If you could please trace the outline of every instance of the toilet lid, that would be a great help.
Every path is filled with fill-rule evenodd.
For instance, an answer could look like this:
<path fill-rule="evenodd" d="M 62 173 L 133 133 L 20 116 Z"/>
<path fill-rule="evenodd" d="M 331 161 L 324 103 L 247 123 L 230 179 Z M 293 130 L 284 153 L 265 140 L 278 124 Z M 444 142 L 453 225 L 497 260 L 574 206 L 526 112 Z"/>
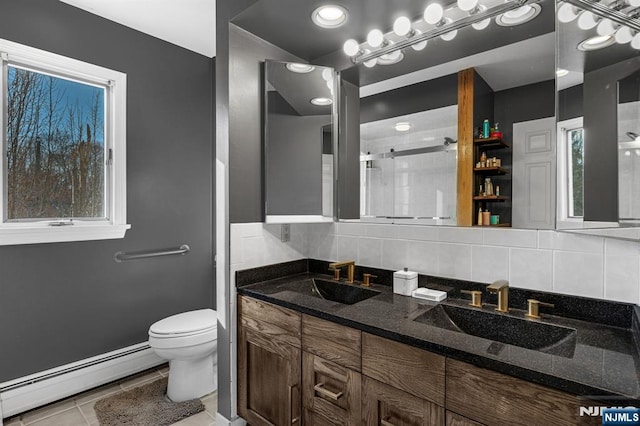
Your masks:
<path fill-rule="evenodd" d="M 208 330 L 217 327 L 217 314 L 215 310 L 209 309 L 201 309 L 182 313 L 171 316 L 158 321 L 151 325 L 149 332 L 158 335 L 164 335 L 187 334 Z"/>

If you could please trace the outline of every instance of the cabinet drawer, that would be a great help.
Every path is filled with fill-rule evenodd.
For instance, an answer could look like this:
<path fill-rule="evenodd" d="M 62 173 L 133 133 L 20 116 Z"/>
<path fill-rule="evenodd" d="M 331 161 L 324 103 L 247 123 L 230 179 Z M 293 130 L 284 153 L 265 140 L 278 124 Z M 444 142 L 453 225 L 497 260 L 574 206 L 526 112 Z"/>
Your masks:
<path fill-rule="evenodd" d="M 279 342 L 286 343 L 298 348 L 301 348 L 301 316 L 300 314 L 285 308 L 244 296 L 239 296 L 239 325 L 246 328 L 270 337 Z"/>
<path fill-rule="evenodd" d="M 302 385 L 303 407 L 305 411 L 305 424 L 316 424 L 315 418 L 318 423 L 327 422 L 334 425 L 359 425 L 361 417 L 361 377 L 359 373 L 323 359 L 307 352 L 303 352 L 302 367 Z"/>
<path fill-rule="evenodd" d="M 357 330 L 307 315 L 302 315 L 302 346 L 303 350 L 317 355 L 332 362 L 359 372 L 361 371 L 361 332 Z"/>
<path fill-rule="evenodd" d="M 363 387 L 362 395 L 363 403 L 363 425 L 370 426 L 443 426 L 445 422 L 445 415 L 444 408 L 433 403 L 416 397 L 400 390 L 364 376 L 362 377 Z"/>
<path fill-rule="evenodd" d="M 447 359 L 447 389 L 446 408 L 476 421 L 489 425 L 520 425 L 524 426 L 571 425 L 601 425 L 601 417 L 579 417 L 579 409 L 580 405 L 589 405 L 587 400 L 578 400 L 575 396 L 493 371 L 480 368 L 455 360 Z"/>
<path fill-rule="evenodd" d="M 362 342 L 362 371 L 365 375 L 414 395 L 419 398 L 429 400 L 443 407 L 445 400 L 445 357 L 373 335 L 363 333 Z"/>

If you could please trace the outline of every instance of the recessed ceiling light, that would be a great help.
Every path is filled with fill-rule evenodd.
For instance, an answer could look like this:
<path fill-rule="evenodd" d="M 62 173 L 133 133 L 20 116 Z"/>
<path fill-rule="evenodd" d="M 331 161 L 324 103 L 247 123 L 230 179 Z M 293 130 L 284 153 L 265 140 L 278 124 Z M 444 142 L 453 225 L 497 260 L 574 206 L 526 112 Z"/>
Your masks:
<path fill-rule="evenodd" d="M 399 122 L 394 125 L 394 129 L 399 132 L 404 132 L 408 131 L 412 128 L 412 124 L 408 122 Z"/>
<path fill-rule="evenodd" d="M 556 77 L 563 77 L 569 74 L 569 71 L 565 69 L 559 68 L 556 71 Z"/>
<path fill-rule="evenodd" d="M 315 66 L 310 65 L 306 64 L 296 63 L 288 63 L 287 62 L 286 67 L 289 71 L 297 73 L 301 73 L 303 74 L 312 72 L 315 68 Z"/>
<path fill-rule="evenodd" d="M 522 24 L 532 20 L 540 14 L 541 10 L 541 6 L 538 4 L 533 4 L 531 5 L 526 5 L 510 11 L 496 17 L 496 24 L 503 26 L 514 26 Z"/>
<path fill-rule="evenodd" d="M 314 98 L 310 100 L 310 103 L 314 105 L 321 106 L 327 106 L 332 104 L 333 103 L 332 99 L 323 97 L 317 97 L 319 98 Z"/>
<path fill-rule="evenodd" d="M 577 47 L 578 50 L 583 51 L 590 51 L 597 50 L 608 47 L 615 43 L 615 40 L 613 36 L 596 36 L 585 40 L 580 43 Z"/>
<path fill-rule="evenodd" d="M 311 16 L 313 22 L 318 26 L 325 28 L 336 28 L 341 26 L 347 21 L 348 13 L 344 7 L 337 5 L 323 5 L 314 10 Z"/>
<path fill-rule="evenodd" d="M 377 64 L 384 65 L 392 65 L 398 63 L 404 59 L 404 55 L 402 51 L 398 50 L 387 54 L 383 55 L 378 58 L 377 59 Z"/>

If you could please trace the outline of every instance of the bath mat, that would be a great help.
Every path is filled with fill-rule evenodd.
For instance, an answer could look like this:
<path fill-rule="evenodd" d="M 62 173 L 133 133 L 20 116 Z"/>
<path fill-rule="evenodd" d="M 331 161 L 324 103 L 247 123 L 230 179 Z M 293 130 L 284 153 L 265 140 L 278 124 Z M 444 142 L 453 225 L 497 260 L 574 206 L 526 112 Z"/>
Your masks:
<path fill-rule="evenodd" d="M 168 378 L 163 378 L 153 382 L 97 401 L 94 408 L 101 426 L 119 426 L 123 425 L 136 426 L 162 426 L 169 425 L 194 414 L 204 411 L 205 407 L 201 400 L 197 399 L 176 403 L 170 401 L 166 396 Z"/>

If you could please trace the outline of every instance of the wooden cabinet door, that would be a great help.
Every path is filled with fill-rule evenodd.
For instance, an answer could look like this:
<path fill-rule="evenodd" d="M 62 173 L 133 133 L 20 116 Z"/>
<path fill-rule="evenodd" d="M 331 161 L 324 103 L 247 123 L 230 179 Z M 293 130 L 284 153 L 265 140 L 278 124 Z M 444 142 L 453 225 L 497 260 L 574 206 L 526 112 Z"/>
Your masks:
<path fill-rule="evenodd" d="M 362 376 L 362 407 L 363 425 L 370 426 L 445 426 L 445 415 L 444 408 L 433 403 L 419 398 L 370 378 Z"/>
<path fill-rule="evenodd" d="M 459 415 L 450 411 L 446 411 L 446 426 L 483 426 L 482 424 L 469 419 L 465 417 Z"/>
<path fill-rule="evenodd" d="M 238 407 L 240 416 L 253 426 L 272 426 L 299 425 L 301 414 L 301 389 L 300 385 L 301 369 L 301 350 L 297 348 L 245 327 L 240 327 L 238 335 Z"/>
<path fill-rule="evenodd" d="M 302 375 L 302 387 L 304 418 L 304 425 L 320 426 L 325 424 L 347 426 L 359 426 L 361 422 L 361 376 L 358 372 L 351 370 L 307 352 L 303 352 Z"/>

